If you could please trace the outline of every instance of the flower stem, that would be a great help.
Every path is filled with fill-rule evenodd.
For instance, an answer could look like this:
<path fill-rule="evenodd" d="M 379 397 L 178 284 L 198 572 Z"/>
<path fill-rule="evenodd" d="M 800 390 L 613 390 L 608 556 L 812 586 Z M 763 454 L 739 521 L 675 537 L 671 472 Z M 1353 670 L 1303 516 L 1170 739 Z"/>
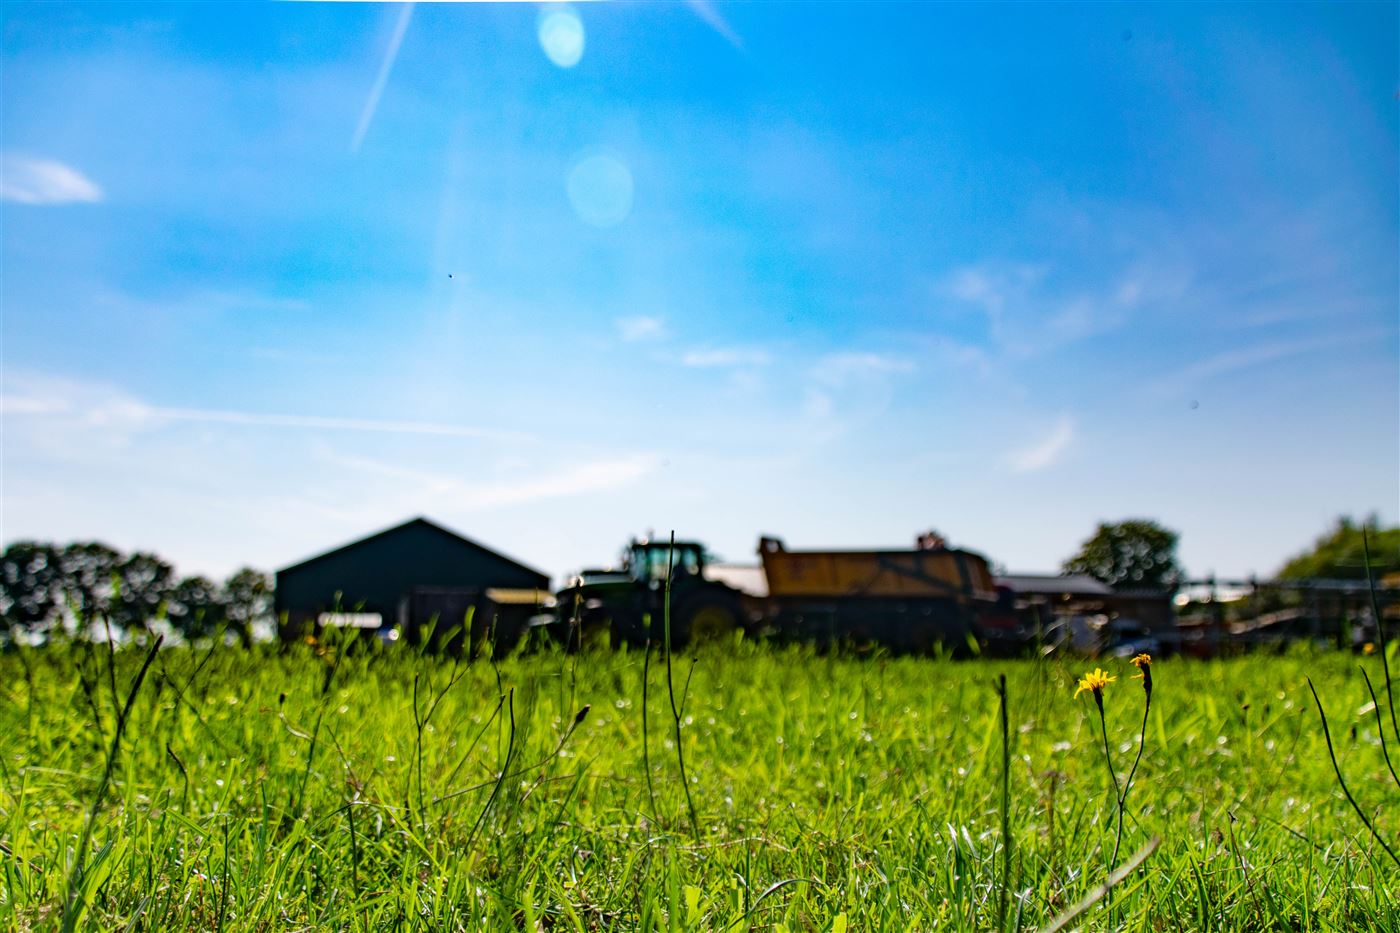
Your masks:
<path fill-rule="evenodd" d="M 1123 817 L 1126 804 L 1126 800 L 1145 749 L 1146 730 L 1151 701 L 1151 694 L 1147 693 L 1146 697 L 1139 741 L 1139 749 L 1125 783 L 1118 797 L 1119 818 L 1112 859 L 1110 864 L 1115 866 L 1119 854 L 1123 829 Z"/>
<path fill-rule="evenodd" d="M 1001 882 L 998 901 L 998 931 L 1005 931 L 1011 887 L 1011 872 L 1013 849 L 1010 822 L 1010 780 L 1009 776 L 1010 760 L 1009 720 L 1007 705 L 1006 675 L 1001 674 L 996 684 L 996 691 L 999 698 L 1002 747 L 1002 785 L 1001 808 L 1002 849 Z"/>
<path fill-rule="evenodd" d="M 1118 837 L 1121 838 L 1123 815 L 1123 805 L 1115 770 L 1112 763 L 1112 755 L 1106 728 L 1106 717 L 1100 694 L 1096 690 L 1095 698 L 1100 716 L 1101 729 L 1106 763 L 1109 772 L 1113 799 L 1117 808 L 1118 830 Z M 1112 894 L 1111 889 L 1107 894 L 1107 906 L 1110 912 L 1110 923 L 1112 907 Z M 1111 860 L 1107 868 L 1111 872 L 1113 868 Z"/>

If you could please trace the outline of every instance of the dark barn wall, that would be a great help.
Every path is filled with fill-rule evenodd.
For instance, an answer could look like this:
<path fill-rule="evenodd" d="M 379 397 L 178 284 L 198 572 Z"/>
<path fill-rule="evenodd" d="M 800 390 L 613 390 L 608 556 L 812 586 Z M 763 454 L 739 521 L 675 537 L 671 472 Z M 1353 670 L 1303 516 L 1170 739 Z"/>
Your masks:
<path fill-rule="evenodd" d="M 286 613 L 288 634 L 296 637 L 306 622 L 314 622 L 319 613 L 333 611 L 380 613 L 385 627 L 394 625 L 401 598 L 415 587 L 454 587 L 549 588 L 548 576 L 518 564 L 422 520 L 413 521 L 277 572 L 275 603 L 279 618 Z"/>

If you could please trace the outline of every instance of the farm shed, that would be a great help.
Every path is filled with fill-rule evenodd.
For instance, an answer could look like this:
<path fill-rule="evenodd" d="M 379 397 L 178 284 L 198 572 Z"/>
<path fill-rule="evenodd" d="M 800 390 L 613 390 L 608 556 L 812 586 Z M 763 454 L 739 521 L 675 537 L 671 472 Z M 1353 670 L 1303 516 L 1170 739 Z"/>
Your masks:
<path fill-rule="evenodd" d="M 296 640 L 330 625 L 384 632 L 401 623 L 409 640 L 417 641 L 421 626 L 437 615 L 443 624 L 460 623 L 467 606 L 475 606 L 482 619 L 495 603 L 518 604 L 526 592 L 540 605 L 548 600 L 549 576 L 423 518 L 419 517 L 276 571 L 275 607 L 283 640 Z"/>
<path fill-rule="evenodd" d="M 1103 614 L 1117 618 L 1132 619 L 1153 632 L 1174 631 L 1176 622 L 1171 592 L 1162 590 L 1126 589 L 1116 590 L 1094 578 L 1084 575 L 1012 574 L 997 578 L 997 584 L 1013 590 L 1020 610 L 1034 615 L 1037 606 L 1041 614 L 1058 615 Z"/>

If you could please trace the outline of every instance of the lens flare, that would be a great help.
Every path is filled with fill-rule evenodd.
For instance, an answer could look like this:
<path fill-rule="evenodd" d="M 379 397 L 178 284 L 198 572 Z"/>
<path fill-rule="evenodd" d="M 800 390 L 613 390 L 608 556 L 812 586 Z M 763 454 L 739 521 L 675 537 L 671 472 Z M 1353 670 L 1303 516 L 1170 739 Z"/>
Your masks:
<path fill-rule="evenodd" d="M 609 153 L 592 153 L 579 158 L 570 170 L 567 180 L 567 191 L 570 202 L 579 218 L 591 226 L 602 228 L 613 227 L 623 222 L 631 211 L 633 200 L 633 180 L 628 165 Z"/>
<path fill-rule="evenodd" d="M 585 40 L 584 28 L 580 18 L 574 10 L 565 5 L 542 12 L 538 22 L 538 36 L 541 47 L 552 63 L 561 68 L 571 68 L 578 64 L 584 52 Z"/>

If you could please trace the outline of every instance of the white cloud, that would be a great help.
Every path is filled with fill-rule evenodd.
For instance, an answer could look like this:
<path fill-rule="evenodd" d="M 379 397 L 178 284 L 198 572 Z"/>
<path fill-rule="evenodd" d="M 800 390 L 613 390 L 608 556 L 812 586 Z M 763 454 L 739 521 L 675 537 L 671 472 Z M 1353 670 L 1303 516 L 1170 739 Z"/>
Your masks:
<path fill-rule="evenodd" d="M 1374 340 L 1393 339 L 1395 335 L 1382 331 L 1367 331 L 1308 340 L 1278 341 L 1227 350 L 1202 359 L 1154 381 L 1150 387 L 1161 396 L 1184 393 L 1198 384 L 1219 376 L 1288 358 L 1341 346 L 1361 343 Z"/>
<path fill-rule="evenodd" d="M 615 323 L 619 335 L 622 340 L 630 342 L 659 339 L 665 335 L 664 321 L 658 317 L 641 315 L 618 319 Z"/>
<path fill-rule="evenodd" d="M 659 495 L 649 481 L 666 463 L 653 449 L 566 443 L 545 453 L 534 439 L 456 425 L 388 419 L 354 419 L 156 406 L 116 384 L 8 371 L 2 389 L 5 481 L 0 511 L 6 536 L 54 539 L 101 539 L 124 549 L 149 548 L 178 560 L 182 569 L 223 575 L 244 562 L 269 567 L 322 549 L 330 542 L 425 513 L 450 523 L 470 518 L 471 531 L 536 563 L 559 538 L 559 525 L 589 528 L 613 518 L 638 495 Z M 561 567 L 579 558 L 552 554 Z"/>
<path fill-rule="evenodd" d="M 827 355 L 819 359 L 815 367 L 815 375 L 824 382 L 843 382 L 848 377 L 882 375 L 914 372 L 915 366 L 910 360 L 898 356 L 873 352 L 841 352 Z"/>
<path fill-rule="evenodd" d="M 1061 415 L 1048 434 L 1032 445 L 1012 452 L 1007 456 L 1007 465 L 1013 472 L 1022 473 L 1043 470 L 1056 464 L 1073 443 L 1076 434 L 1075 421 L 1070 415 Z"/>
<path fill-rule="evenodd" d="M 50 205 L 72 203 L 94 203 L 103 200 L 103 192 L 94 182 L 75 169 L 58 161 L 10 154 L 5 154 L 0 160 L 0 199 L 31 205 Z"/>
<path fill-rule="evenodd" d="M 610 490 L 628 485 L 655 470 L 661 461 L 655 455 L 641 454 L 621 458 L 574 464 L 561 469 L 535 476 L 514 480 L 478 485 L 462 490 L 455 500 L 458 506 L 465 509 L 478 509 L 520 504 L 545 499 L 560 498 Z"/>
<path fill-rule="evenodd" d="M 681 361 L 683 366 L 699 368 L 712 368 L 767 365 L 771 358 L 765 350 L 755 348 L 731 347 L 689 351 L 682 356 Z"/>
<path fill-rule="evenodd" d="M 138 433 L 154 431 L 180 423 L 239 426 L 255 428 L 365 432 L 514 441 L 534 441 L 530 434 L 465 425 L 400 419 L 384 419 L 159 406 L 150 404 L 115 387 L 47 377 L 10 376 L 0 400 L 4 415 L 24 417 L 49 416 L 49 420 L 60 421 L 65 430 L 94 430 L 109 435 L 111 440 L 124 441 Z"/>
<path fill-rule="evenodd" d="M 59 399 L 5 393 L 0 395 L 0 413 L 12 415 L 29 415 L 57 413 L 66 410 L 66 405 Z"/>
<path fill-rule="evenodd" d="M 402 497 L 404 504 L 384 511 L 409 511 L 425 504 L 436 510 L 464 512 L 528 504 L 542 500 L 564 498 L 624 487 L 655 471 L 660 466 L 660 457 L 650 452 L 612 458 L 581 462 L 508 479 L 482 482 L 479 478 L 463 478 L 460 473 L 433 473 L 363 458 L 328 455 L 337 464 L 385 478 L 401 485 L 402 489 L 388 491 L 391 498 Z"/>
<path fill-rule="evenodd" d="M 455 424 L 394 419 L 371 419 L 325 416 L 161 407 L 146 407 L 145 412 L 152 421 L 189 421 L 210 424 L 224 424 L 279 428 L 359 431 L 490 439 L 529 440 L 531 435 Z"/>
<path fill-rule="evenodd" d="M 986 317 L 989 348 L 1006 357 L 1026 360 L 1119 328 L 1134 310 L 1149 301 L 1171 293 L 1178 288 L 1176 278 L 1164 275 L 1153 277 L 1146 269 L 1136 269 L 1119 280 L 1073 291 L 1059 291 L 1048 281 L 1051 270 L 1047 265 L 991 263 L 957 269 L 944 280 L 940 292 L 958 302 L 973 306 Z"/>

